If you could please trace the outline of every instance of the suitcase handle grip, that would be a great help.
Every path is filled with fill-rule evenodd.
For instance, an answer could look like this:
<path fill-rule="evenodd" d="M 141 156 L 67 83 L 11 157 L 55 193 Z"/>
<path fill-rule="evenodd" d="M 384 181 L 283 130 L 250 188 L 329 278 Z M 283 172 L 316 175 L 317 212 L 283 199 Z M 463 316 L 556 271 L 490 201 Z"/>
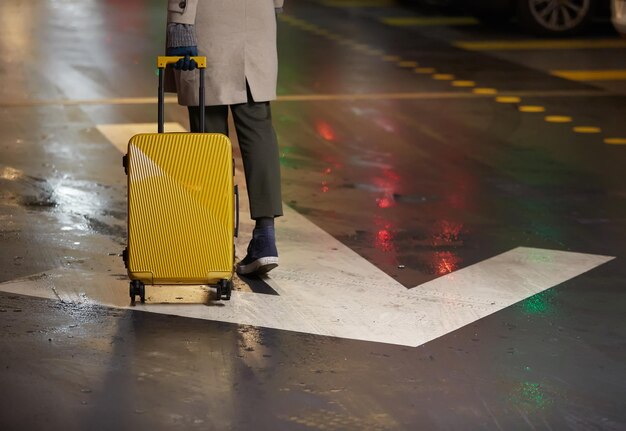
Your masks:
<path fill-rule="evenodd" d="M 158 86 L 158 133 L 164 133 L 164 73 L 165 67 L 169 64 L 175 63 L 179 60 L 185 58 L 178 56 L 158 56 L 157 61 L 159 85 Z M 205 109 L 205 89 L 204 74 L 206 66 L 206 57 L 202 56 L 190 57 L 197 62 L 200 75 L 199 78 L 199 96 L 200 118 L 200 132 L 204 134 L 205 128 L 205 117 L 204 113 Z"/>
<path fill-rule="evenodd" d="M 167 65 L 175 63 L 179 60 L 186 58 L 182 56 L 157 56 L 157 68 L 165 68 Z M 193 56 L 189 58 L 195 61 L 199 69 L 206 68 L 206 56 Z"/>

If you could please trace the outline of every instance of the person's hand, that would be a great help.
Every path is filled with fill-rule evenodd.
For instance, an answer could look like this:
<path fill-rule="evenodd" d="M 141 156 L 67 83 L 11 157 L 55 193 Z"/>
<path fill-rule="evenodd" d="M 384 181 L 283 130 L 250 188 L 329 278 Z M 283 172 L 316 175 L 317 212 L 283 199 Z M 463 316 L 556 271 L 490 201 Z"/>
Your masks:
<path fill-rule="evenodd" d="M 177 47 L 167 48 L 166 53 L 167 56 L 184 56 L 184 59 L 180 59 L 177 63 L 174 64 L 174 68 L 178 70 L 190 71 L 197 68 L 197 63 L 189 57 L 198 56 L 198 51 L 196 46 L 186 46 L 184 47 Z"/>

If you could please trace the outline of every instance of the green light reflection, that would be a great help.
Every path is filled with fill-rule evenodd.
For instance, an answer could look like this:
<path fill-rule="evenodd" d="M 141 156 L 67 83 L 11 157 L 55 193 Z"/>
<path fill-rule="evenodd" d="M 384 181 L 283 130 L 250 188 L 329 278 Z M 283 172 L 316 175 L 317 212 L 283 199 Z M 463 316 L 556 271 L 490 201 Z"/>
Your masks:
<path fill-rule="evenodd" d="M 554 310 L 553 304 L 556 293 L 553 289 L 548 289 L 533 296 L 521 302 L 520 307 L 525 314 L 534 315 L 543 315 L 552 313 Z"/>
<path fill-rule="evenodd" d="M 524 381 L 514 388 L 509 399 L 512 402 L 518 405 L 518 407 L 523 407 L 527 409 L 544 409 L 552 405 L 553 401 L 546 393 L 545 390 L 540 383 Z"/>

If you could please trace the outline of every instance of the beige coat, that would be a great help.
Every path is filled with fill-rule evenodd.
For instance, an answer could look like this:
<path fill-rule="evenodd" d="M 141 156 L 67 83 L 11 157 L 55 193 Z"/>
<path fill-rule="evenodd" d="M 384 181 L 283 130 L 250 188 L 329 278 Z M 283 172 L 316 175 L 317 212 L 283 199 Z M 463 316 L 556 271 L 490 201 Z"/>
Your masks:
<path fill-rule="evenodd" d="M 168 0 L 168 23 L 195 24 L 199 55 L 207 57 L 207 67 L 205 75 L 205 95 L 206 105 L 227 105 L 247 102 L 246 79 L 249 84 L 254 101 L 268 101 L 276 98 L 277 68 L 276 25 L 275 8 L 283 6 L 283 0 Z M 178 93 L 179 104 L 187 106 L 198 106 L 198 70 L 187 72 L 168 69 L 166 74 L 165 91 Z"/>

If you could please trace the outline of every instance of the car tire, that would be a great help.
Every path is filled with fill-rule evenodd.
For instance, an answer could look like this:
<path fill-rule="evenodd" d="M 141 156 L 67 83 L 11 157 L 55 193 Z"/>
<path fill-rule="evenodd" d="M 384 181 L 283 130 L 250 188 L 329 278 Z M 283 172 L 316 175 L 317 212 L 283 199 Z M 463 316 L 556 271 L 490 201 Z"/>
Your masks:
<path fill-rule="evenodd" d="M 568 36 L 580 33 L 586 29 L 594 16 L 598 0 L 568 0 L 564 2 L 557 0 L 517 0 L 516 16 L 520 24 L 525 30 L 537 35 L 546 36 Z"/>

